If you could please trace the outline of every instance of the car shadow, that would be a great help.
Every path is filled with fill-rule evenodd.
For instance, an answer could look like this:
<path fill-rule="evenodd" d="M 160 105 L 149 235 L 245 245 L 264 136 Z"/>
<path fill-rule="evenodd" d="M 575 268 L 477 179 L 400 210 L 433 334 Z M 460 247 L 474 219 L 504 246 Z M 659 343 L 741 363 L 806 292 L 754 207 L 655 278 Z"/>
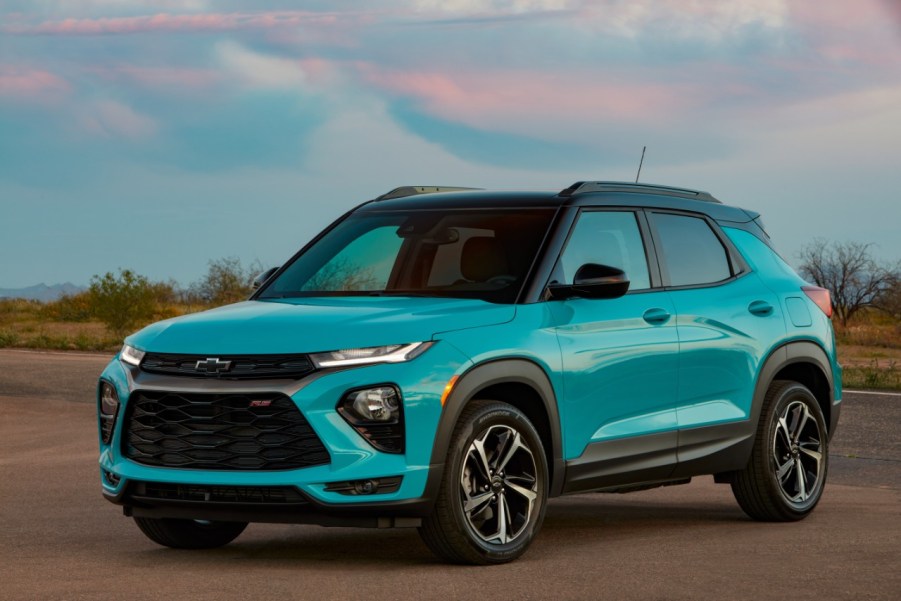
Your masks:
<path fill-rule="evenodd" d="M 348 565 L 363 567 L 394 566 L 441 566 L 443 570 L 453 568 L 435 557 L 420 539 L 415 529 L 392 529 L 324 528 L 316 526 L 251 524 L 242 536 L 226 547 L 200 552 L 156 548 L 140 553 L 157 565 L 180 564 L 188 558 L 194 566 L 221 566 L 224 560 L 246 566 L 289 567 L 306 564 L 319 570 L 346 570 Z M 546 557 L 562 551 L 572 552 L 574 548 L 647 537 L 650 533 L 656 536 L 679 535 L 687 530 L 695 532 L 700 528 L 717 527 L 729 524 L 739 527 L 753 524 L 736 505 L 722 502 L 685 502 L 675 505 L 636 503 L 621 495 L 589 495 L 551 500 L 542 529 L 531 551 L 522 559 Z"/>

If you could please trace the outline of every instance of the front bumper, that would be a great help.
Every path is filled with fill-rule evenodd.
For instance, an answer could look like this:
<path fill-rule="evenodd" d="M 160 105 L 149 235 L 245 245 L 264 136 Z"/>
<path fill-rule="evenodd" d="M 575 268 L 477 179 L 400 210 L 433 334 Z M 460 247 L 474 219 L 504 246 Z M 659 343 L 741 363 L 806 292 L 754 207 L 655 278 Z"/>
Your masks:
<path fill-rule="evenodd" d="M 151 375 L 113 359 L 100 377 L 115 386 L 121 404 L 110 444 L 100 443 L 99 464 L 103 494 L 108 500 L 124 506 L 127 514 L 160 517 L 313 523 L 367 521 L 368 525 L 379 525 L 386 520 L 423 516 L 430 512 L 443 464 L 431 462 L 435 435 L 441 415 L 441 395 L 449 379 L 465 370 L 470 362 L 450 345 L 437 344 L 422 356 L 405 363 L 376 365 L 314 373 L 300 380 L 242 381 Z M 124 457 L 122 438 L 129 397 L 135 389 L 186 392 L 279 392 L 291 398 L 329 451 L 329 464 L 279 471 L 185 469 L 144 465 Z M 406 437 L 404 454 L 391 454 L 376 450 L 336 412 L 336 406 L 348 390 L 385 382 L 394 383 L 402 393 Z M 304 502 L 294 506 L 241 502 L 220 502 L 181 498 L 149 499 L 135 493 L 145 483 L 164 483 L 183 487 L 254 488 L 285 488 L 298 491 Z M 392 492 L 354 495 L 334 489 L 335 483 L 400 477 L 400 485 Z"/>

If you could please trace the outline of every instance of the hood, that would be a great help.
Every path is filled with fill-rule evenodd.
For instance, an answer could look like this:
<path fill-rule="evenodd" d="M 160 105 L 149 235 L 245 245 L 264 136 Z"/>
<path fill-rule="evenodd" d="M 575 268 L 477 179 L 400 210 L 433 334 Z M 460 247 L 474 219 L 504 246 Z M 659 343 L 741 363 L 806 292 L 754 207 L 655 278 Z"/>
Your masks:
<path fill-rule="evenodd" d="M 514 305 L 500 305 L 473 299 L 386 297 L 333 297 L 329 298 L 301 298 L 243 302 L 155 323 L 128 337 L 126 343 L 149 352 L 217 355 L 303 353 L 431 340 L 436 333 L 498 324 L 511 320 L 515 313 Z"/>

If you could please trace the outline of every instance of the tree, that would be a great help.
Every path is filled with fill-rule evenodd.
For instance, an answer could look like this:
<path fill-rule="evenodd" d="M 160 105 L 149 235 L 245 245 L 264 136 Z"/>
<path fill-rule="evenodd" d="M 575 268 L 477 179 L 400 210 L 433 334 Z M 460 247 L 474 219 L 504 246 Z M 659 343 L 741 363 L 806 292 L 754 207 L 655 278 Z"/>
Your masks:
<path fill-rule="evenodd" d="M 88 292 L 93 314 L 107 326 L 111 333 L 121 337 L 143 324 L 152 320 L 156 307 L 156 296 L 158 292 L 146 277 L 136 274 L 130 270 L 120 270 L 118 276 L 109 271 L 102 276 L 96 275 L 92 277 Z"/>
<path fill-rule="evenodd" d="M 901 319 L 901 264 L 894 270 L 894 276 L 892 280 L 880 294 L 873 304 L 896 319 Z"/>
<path fill-rule="evenodd" d="M 878 300 L 892 284 L 898 275 L 891 270 L 877 263 L 870 253 L 871 244 L 856 242 L 832 242 L 818 238 L 801 250 L 800 255 L 802 261 L 801 273 L 819 286 L 828 289 L 831 295 L 834 312 L 843 327 L 847 326 L 849 320 L 864 307 L 874 306 Z"/>
<path fill-rule="evenodd" d="M 191 285 L 190 292 L 204 302 L 216 305 L 221 305 L 246 300 L 252 291 L 253 278 L 264 269 L 256 262 L 245 268 L 237 257 L 226 257 L 209 261 L 207 274 L 198 281 Z"/>

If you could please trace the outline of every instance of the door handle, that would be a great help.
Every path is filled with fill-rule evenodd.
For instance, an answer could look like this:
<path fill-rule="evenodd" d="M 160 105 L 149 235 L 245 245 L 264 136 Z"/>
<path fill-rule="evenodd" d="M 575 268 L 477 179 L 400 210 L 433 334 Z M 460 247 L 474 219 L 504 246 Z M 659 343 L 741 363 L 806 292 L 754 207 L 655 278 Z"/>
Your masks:
<path fill-rule="evenodd" d="M 658 308 L 651 308 L 644 312 L 643 319 L 648 323 L 652 325 L 661 325 L 665 323 L 670 319 L 671 315 L 669 312 L 664 309 Z"/>
<path fill-rule="evenodd" d="M 751 314 L 759 316 L 767 316 L 773 313 L 774 307 L 769 302 L 761 300 L 755 300 L 748 306 L 748 310 Z"/>

